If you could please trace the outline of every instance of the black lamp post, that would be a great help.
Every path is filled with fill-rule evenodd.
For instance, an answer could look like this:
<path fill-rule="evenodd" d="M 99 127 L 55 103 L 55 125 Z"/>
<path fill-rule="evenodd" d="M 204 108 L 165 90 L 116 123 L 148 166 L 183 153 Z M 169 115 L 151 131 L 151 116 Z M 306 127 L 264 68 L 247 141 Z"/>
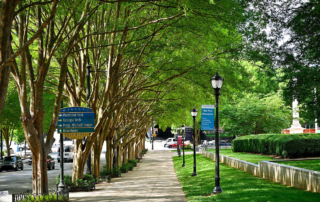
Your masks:
<path fill-rule="evenodd" d="M 186 166 L 185 165 L 185 154 L 184 145 L 185 131 L 185 127 L 183 124 L 181 127 L 182 131 L 182 135 L 183 145 L 182 144 L 183 150 L 183 162 L 182 167 Z M 178 144 L 179 146 L 179 143 Z"/>
<path fill-rule="evenodd" d="M 154 150 L 154 134 L 152 134 L 152 150 Z"/>
<path fill-rule="evenodd" d="M 215 187 L 212 192 L 212 194 L 215 194 L 222 193 L 222 190 L 220 186 L 219 166 L 219 100 L 220 90 L 223 84 L 223 79 L 216 71 L 216 75 L 211 79 L 211 83 L 213 88 L 215 91 L 216 100 L 216 104 L 215 108 L 216 108 L 215 127 L 215 137 L 216 155 L 216 159 L 215 178 Z"/>
<path fill-rule="evenodd" d="M 59 192 L 63 195 L 67 194 L 67 192 L 68 190 L 66 185 L 64 181 L 64 150 L 63 135 L 60 129 L 60 181 L 58 187 L 58 192 Z M 61 100 L 61 108 L 63 108 L 63 100 Z"/>
<path fill-rule="evenodd" d="M 194 130 L 193 137 L 193 148 L 194 164 L 192 176 L 196 176 L 197 175 L 196 170 L 196 158 L 195 143 L 196 140 L 195 135 L 195 120 L 198 113 L 198 112 L 195 107 L 191 110 L 191 115 L 193 118 L 193 126 Z"/>

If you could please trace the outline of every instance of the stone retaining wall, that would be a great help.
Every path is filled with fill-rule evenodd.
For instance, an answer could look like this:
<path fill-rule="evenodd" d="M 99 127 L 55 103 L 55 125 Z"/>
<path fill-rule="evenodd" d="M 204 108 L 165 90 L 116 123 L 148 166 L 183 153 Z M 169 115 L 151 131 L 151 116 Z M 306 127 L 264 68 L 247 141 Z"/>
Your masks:
<path fill-rule="evenodd" d="M 232 167 L 239 169 L 252 174 L 256 176 L 270 180 L 276 182 L 289 186 L 320 193 L 320 172 L 295 167 L 281 164 L 277 164 L 275 160 L 274 162 L 268 161 L 260 161 L 259 165 L 237 159 L 229 157 L 223 155 L 219 155 L 220 157 L 220 162 Z M 215 154 L 204 150 L 200 148 L 200 154 L 208 158 L 215 160 Z"/>
<path fill-rule="evenodd" d="M 310 170 L 281 164 L 277 164 L 276 161 L 272 162 L 266 161 L 260 161 L 259 163 L 260 177 L 274 181 L 288 186 L 295 187 L 306 190 L 320 193 L 320 172 Z"/>

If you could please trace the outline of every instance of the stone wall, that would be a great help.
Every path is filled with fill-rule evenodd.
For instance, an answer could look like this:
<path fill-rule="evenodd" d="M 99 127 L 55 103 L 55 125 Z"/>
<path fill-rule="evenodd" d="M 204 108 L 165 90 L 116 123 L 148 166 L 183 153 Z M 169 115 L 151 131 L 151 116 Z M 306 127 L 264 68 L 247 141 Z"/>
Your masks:
<path fill-rule="evenodd" d="M 219 160 L 220 162 L 232 167 L 239 169 L 252 174 L 256 176 L 270 180 L 276 182 L 289 186 L 320 193 L 320 172 L 289 166 L 281 164 L 277 164 L 275 160 L 274 162 L 268 161 L 260 161 L 259 165 L 237 159 L 221 155 L 219 155 L 220 159 Z M 200 154 L 215 161 L 215 154 L 204 150 L 200 148 Z"/>
<path fill-rule="evenodd" d="M 266 161 L 260 161 L 259 164 L 260 173 L 260 177 L 274 181 L 285 185 L 302 189 L 306 190 L 320 193 L 320 172 L 295 167 L 281 164 L 277 164 L 276 161 L 272 162 Z"/>

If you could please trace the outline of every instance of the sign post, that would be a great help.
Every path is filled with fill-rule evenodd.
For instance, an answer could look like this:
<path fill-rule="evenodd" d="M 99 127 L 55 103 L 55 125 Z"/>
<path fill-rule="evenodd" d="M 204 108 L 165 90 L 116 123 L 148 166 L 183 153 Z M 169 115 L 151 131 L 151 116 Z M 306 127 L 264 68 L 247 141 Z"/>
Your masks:
<path fill-rule="evenodd" d="M 58 132 L 61 134 L 60 147 L 61 163 L 62 170 L 63 168 L 63 137 L 67 137 L 70 139 L 82 139 L 86 137 L 90 136 L 90 133 L 94 132 L 94 112 L 92 112 L 92 109 L 84 107 L 69 107 L 67 108 L 63 108 L 60 110 L 58 122 L 57 127 Z M 88 174 L 91 174 L 91 166 L 88 166 L 89 167 L 88 172 Z M 90 164 L 91 165 L 91 161 Z"/>
<path fill-rule="evenodd" d="M 67 192 L 66 185 L 64 181 L 64 161 L 63 157 L 64 153 L 63 138 L 63 135 L 60 130 L 60 182 L 58 186 L 58 192 L 59 192 L 63 195 L 65 195 Z M 63 108 L 63 100 L 61 100 L 61 108 Z"/>

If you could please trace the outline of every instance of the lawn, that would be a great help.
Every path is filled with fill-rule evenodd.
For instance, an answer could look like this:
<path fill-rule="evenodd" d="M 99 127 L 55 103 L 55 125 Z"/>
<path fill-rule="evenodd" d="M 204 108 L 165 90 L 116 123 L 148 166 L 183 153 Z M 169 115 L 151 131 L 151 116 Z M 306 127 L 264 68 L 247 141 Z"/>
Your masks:
<path fill-rule="evenodd" d="M 251 154 L 249 154 L 242 152 L 235 152 L 235 153 L 230 149 L 220 149 L 219 152 L 222 156 L 223 155 L 234 158 L 249 162 L 256 164 L 258 164 L 259 161 L 266 161 L 275 160 L 271 157 L 262 155 Z M 205 151 L 211 151 L 209 152 L 215 153 L 215 149 L 208 149 Z"/>
<path fill-rule="evenodd" d="M 297 167 L 311 170 L 318 171 L 320 172 L 320 160 L 306 160 L 302 161 L 288 161 L 278 162 L 274 162 L 276 163 L 292 166 L 293 166 Z"/>
<path fill-rule="evenodd" d="M 215 162 L 197 153 L 197 170 L 198 176 L 191 177 L 193 170 L 193 155 L 185 155 L 186 167 L 181 167 L 182 157 L 174 156 L 173 158 L 175 170 L 184 192 L 189 202 L 207 202 L 211 201 L 228 202 L 297 202 L 310 202 L 319 201 L 320 194 L 309 192 L 295 188 L 289 187 L 263 179 L 259 178 L 240 170 L 228 166 L 224 164 L 220 164 L 220 175 L 221 179 L 220 183 L 223 193 L 211 197 L 211 193 L 214 187 L 215 167 Z"/>

